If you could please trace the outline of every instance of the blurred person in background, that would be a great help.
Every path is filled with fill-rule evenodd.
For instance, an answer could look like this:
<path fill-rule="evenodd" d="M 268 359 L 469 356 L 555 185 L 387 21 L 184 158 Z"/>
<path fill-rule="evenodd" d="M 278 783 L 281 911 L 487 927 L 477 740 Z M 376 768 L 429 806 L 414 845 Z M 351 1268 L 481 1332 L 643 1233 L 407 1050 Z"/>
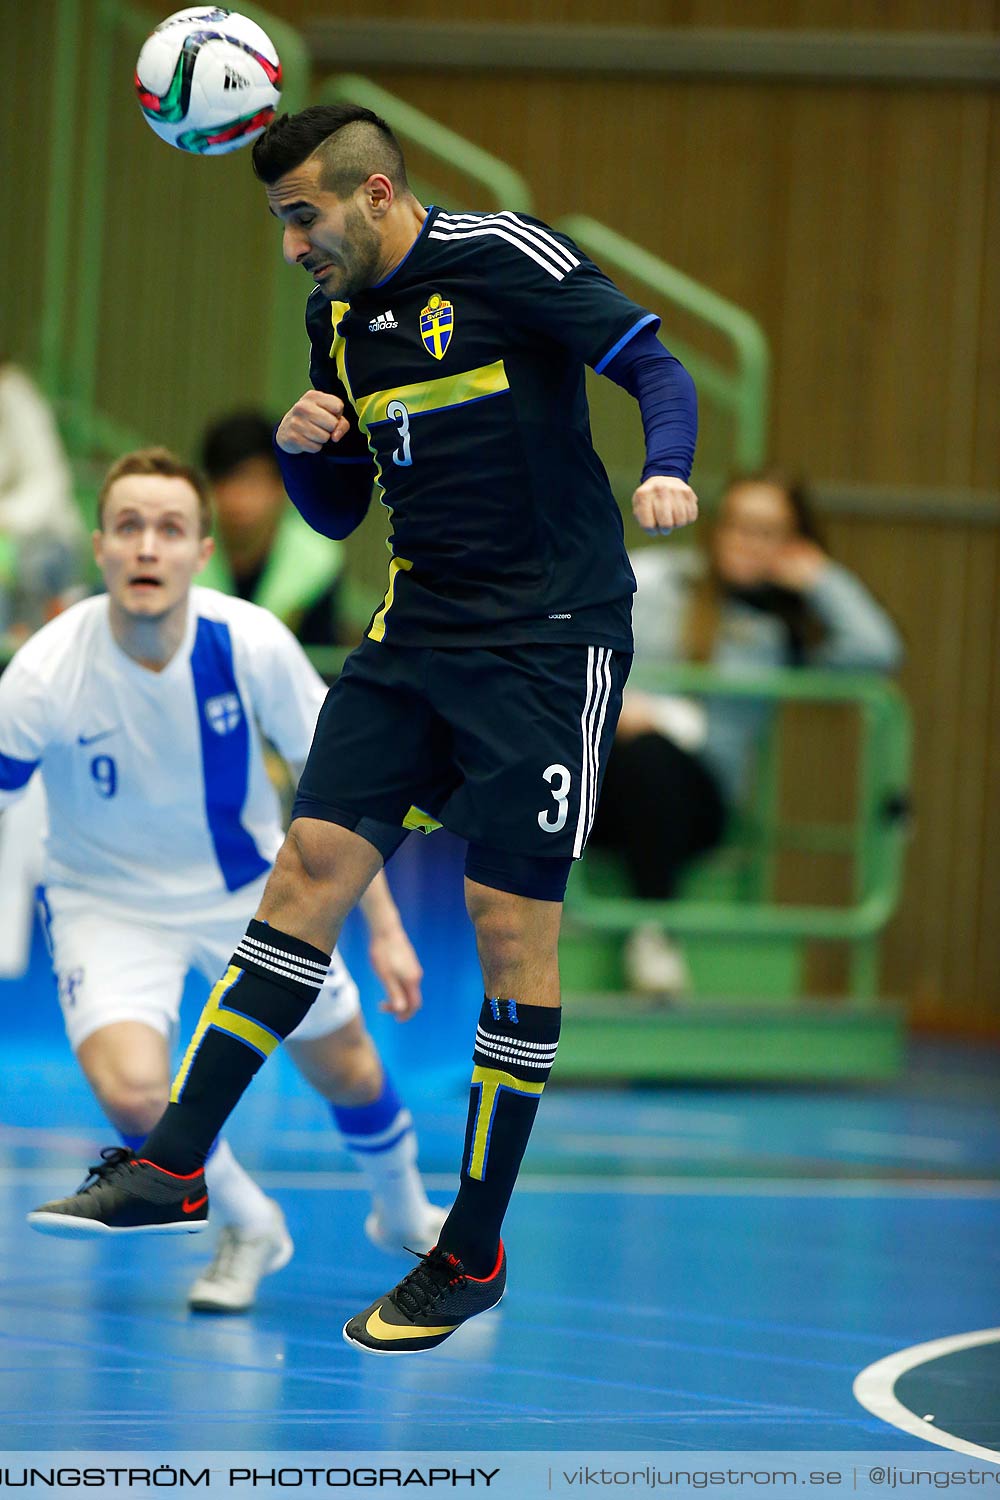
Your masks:
<path fill-rule="evenodd" d="M 740 476 L 727 487 L 710 533 L 706 555 L 695 549 L 643 549 L 631 556 L 638 586 L 634 608 L 635 660 L 640 664 L 705 663 L 730 676 L 800 666 L 891 672 L 900 665 L 904 649 L 893 621 L 856 576 L 827 555 L 805 489 L 775 474 Z M 636 897 L 654 902 L 672 898 L 690 864 L 722 842 L 730 816 L 751 789 L 757 753 L 774 713 L 773 703 L 725 696 L 695 699 L 655 694 L 630 688 L 626 692 L 591 842 L 621 854 Z M 689 982 L 682 954 L 658 925 L 644 923 L 630 934 L 624 951 L 629 986 L 639 993 L 682 994 Z"/>
<path fill-rule="evenodd" d="M 272 443 L 273 424 L 261 410 L 244 410 L 221 417 L 205 431 L 201 445 L 201 464 L 212 485 L 217 547 L 203 575 L 205 585 L 256 603 L 281 619 L 305 646 L 331 646 L 344 641 L 341 606 L 343 551 L 340 541 L 315 533 L 288 500 Z"/>
<path fill-rule="evenodd" d="M 10 633 L 23 638 L 71 601 L 82 578 L 83 524 L 73 496 L 70 472 L 50 407 L 28 375 L 16 364 L 0 355 L 0 634 Z"/>

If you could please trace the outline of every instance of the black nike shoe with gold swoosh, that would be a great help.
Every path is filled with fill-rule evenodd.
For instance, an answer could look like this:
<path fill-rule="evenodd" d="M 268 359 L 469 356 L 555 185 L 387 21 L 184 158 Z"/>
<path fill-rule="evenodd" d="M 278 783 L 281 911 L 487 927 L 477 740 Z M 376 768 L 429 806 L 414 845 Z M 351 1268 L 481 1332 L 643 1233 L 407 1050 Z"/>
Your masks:
<path fill-rule="evenodd" d="M 507 1265 L 505 1250 L 501 1242 L 494 1271 L 487 1278 L 470 1277 L 458 1258 L 436 1247 L 420 1258 L 420 1263 L 394 1289 L 347 1322 L 342 1333 L 346 1341 L 366 1351 L 379 1354 L 410 1354 L 438 1346 L 467 1320 L 497 1305 L 505 1291 Z"/>
<path fill-rule="evenodd" d="M 107 1148 L 101 1152 L 101 1162 L 90 1166 L 88 1176 L 73 1195 L 46 1203 L 26 1215 L 29 1224 L 41 1233 L 80 1237 L 125 1233 L 189 1233 L 204 1230 L 208 1220 L 208 1196 L 203 1169 L 184 1177 L 173 1174 L 123 1148 Z"/>

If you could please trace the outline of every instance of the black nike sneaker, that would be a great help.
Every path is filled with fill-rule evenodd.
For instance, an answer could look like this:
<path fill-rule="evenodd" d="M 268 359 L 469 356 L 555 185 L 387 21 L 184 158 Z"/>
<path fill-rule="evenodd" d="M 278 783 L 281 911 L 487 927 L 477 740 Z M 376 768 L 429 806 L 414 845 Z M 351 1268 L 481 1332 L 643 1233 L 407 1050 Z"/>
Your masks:
<path fill-rule="evenodd" d="M 346 1341 L 366 1351 L 379 1354 L 399 1354 L 417 1352 L 438 1346 L 467 1320 L 497 1305 L 504 1294 L 506 1279 L 506 1254 L 501 1242 L 495 1267 L 488 1278 L 474 1278 L 467 1273 L 460 1259 L 436 1247 L 420 1258 L 420 1263 L 394 1289 L 347 1322 L 342 1333 Z"/>
<path fill-rule="evenodd" d="M 133 1151 L 117 1147 L 101 1150 L 101 1162 L 90 1167 L 87 1178 L 73 1195 L 44 1204 L 27 1215 L 28 1224 L 42 1233 L 75 1237 L 125 1233 L 187 1233 L 203 1231 L 208 1222 L 208 1197 L 203 1169 L 181 1177 L 137 1157 Z"/>

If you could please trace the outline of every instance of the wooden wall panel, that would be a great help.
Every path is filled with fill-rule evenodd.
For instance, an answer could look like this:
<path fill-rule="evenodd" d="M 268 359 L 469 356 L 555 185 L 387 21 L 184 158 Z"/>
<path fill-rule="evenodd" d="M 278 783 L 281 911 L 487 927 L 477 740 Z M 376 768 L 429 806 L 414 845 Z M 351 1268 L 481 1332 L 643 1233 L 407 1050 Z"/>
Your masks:
<path fill-rule="evenodd" d="M 380 14 L 401 20 L 460 21 L 589 25 L 753 28 L 782 27 L 813 30 L 904 31 L 912 30 L 985 31 L 997 24 L 996 0 L 950 0 L 946 7 L 938 0 L 868 0 L 617 0 L 611 16 L 606 0 L 460 0 L 384 0 Z M 267 9 L 301 26 L 325 15 L 321 0 L 268 0 Z M 337 12 L 345 18 L 367 19 L 374 11 L 368 0 L 338 0 Z"/>
<path fill-rule="evenodd" d="M 1000 304 L 1000 163 L 1000 110 L 994 102 L 990 117 L 988 153 L 985 166 L 985 209 L 983 230 L 984 249 L 979 324 L 985 335 L 977 341 L 975 356 L 976 366 L 974 446 L 972 467 L 973 483 L 985 486 L 994 484 L 1000 446 L 997 393 L 1000 389 Z"/>
<path fill-rule="evenodd" d="M 6 83 L 0 99 L 0 129 L 7 144 L 3 169 L 0 173 L 0 295 L 0 353 L 23 360 L 35 357 L 37 315 L 44 277 L 42 225 L 45 211 L 46 169 L 42 144 L 47 136 L 49 107 L 48 89 L 38 87 L 38 80 L 45 76 L 46 60 L 52 49 L 51 29 L 43 23 L 7 27 L 5 11 L 3 32 L 7 69 Z M 14 133 L 26 145 L 23 154 L 13 152 Z"/>
<path fill-rule="evenodd" d="M 1000 906 L 1000 803 L 996 748 L 1000 727 L 1000 532 L 980 527 L 839 520 L 827 528 L 832 551 L 872 585 L 901 625 L 909 654 L 900 680 L 912 707 L 915 737 L 914 820 L 903 904 L 884 944 L 883 984 L 886 992 L 908 997 L 919 1019 L 943 1025 L 956 1016 L 982 1030 L 1000 1028 L 1000 946 L 996 917 Z M 819 777 L 829 774 L 819 761 Z"/>

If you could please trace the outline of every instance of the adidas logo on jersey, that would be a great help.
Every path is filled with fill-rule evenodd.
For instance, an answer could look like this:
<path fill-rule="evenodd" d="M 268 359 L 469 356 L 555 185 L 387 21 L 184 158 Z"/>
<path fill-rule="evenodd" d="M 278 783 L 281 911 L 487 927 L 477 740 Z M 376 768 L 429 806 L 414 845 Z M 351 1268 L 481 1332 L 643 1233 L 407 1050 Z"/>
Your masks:
<path fill-rule="evenodd" d="M 250 80 L 237 72 L 226 64 L 223 87 L 224 91 L 244 89 L 250 87 Z"/>
<path fill-rule="evenodd" d="M 395 318 L 391 309 L 388 309 L 384 312 L 379 314 L 369 322 L 369 331 L 376 332 L 398 328 L 398 322 Z"/>

